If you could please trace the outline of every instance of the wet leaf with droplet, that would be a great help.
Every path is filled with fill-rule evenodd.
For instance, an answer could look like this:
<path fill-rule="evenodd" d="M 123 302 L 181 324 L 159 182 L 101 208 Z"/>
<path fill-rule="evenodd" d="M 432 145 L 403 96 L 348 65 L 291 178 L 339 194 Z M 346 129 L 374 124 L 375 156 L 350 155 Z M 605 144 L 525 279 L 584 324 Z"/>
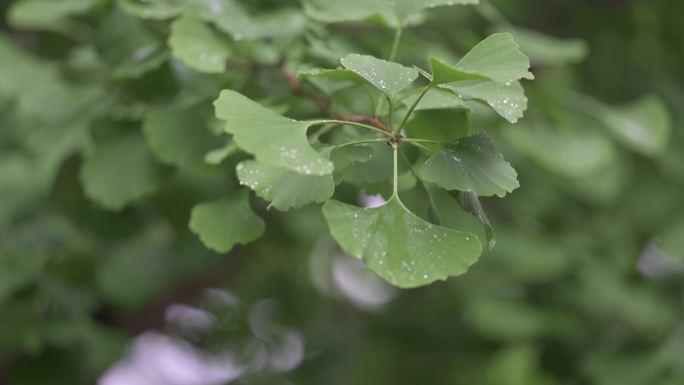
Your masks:
<path fill-rule="evenodd" d="M 482 245 L 476 235 L 431 224 L 412 213 L 402 203 L 395 195 L 383 205 L 375 208 L 362 208 L 331 200 L 323 206 L 323 212 L 333 236 L 344 251 L 353 256 L 362 259 L 368 267 L 393 285 L 404 288 L 424 286 L 438 280 L 444 280 L 450 276 L 457 276 L 465 273 L 472 264 L 476 262 L 482 251 Z"/>

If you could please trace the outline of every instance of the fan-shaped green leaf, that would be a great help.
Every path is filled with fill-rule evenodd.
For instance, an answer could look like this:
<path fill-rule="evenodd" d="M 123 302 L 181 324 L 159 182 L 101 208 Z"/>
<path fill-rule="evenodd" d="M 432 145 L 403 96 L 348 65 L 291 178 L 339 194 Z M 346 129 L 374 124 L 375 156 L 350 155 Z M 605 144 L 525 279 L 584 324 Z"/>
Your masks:
<path fill-rule="evenodd" d="M 418 76 L 418 71 L 413 68 L 406 67 L 400 64 L 375 58 L 375 57 L 368 55 L 350 54 L 341 59 L 341 64 L 346 68 L 354 72 L 362 77 L 389 97 L 391 98 L 395 96 L 415 81 Z"/>
<path fill-rule="evenodd" d="M 512 31 L 515 41 L 520 45 L 520 49 L 529 57 L 531 62 L 536 65 L 559 65 L 575 63 L 584 59 L 588 53 L 588 46 L 583 40 L 577 39 L 562 39 L 530 30 L 517 27 Z"/>
<path fill-rule="evenodd" d="M 225 131 L 232 134 L 235 142 L 239 147 L 255 156 L 257 160 L 264 164 L 283 168 L 307 175 L 327 175 L 333 171 L 333 165 L 310 146 L 306 136 L 307 129 L 313 123 L 294 120 L 282 116 L 264 107 L 244 96 L 232 90 L 224 90 L 214 103 L 217 117 L 226 121 Z"/>
<path fill-rule="evenodd" d="M 522 87 L 518 81 L 508 84 L 491 81 L 471 80 L 466 80 L 442 85 L 441 87 L 455 91 L 461 98 L 470 98 L 479 100 L 485 103 L 501 116 L 511 123 L 515 123 L 522 117 L 524 112 L 527 108 L 527 98 Z"/>
<path fill-rule="evenodd" d="M 486 239 L 488 244 L 489 249 L 491 249 L 495 246 L 496 242 L 494 238 L 494 230 L 478 197 L 473 192 L 467 191 L 458 192 L 458 201 L 461 207 L 465 210 L 478 218 L 484 227 Z"/>
<path fill-rule="evenodd" d="M 190 3 L 188 8 L 204 20 L 212 23 L 220 30 L 231 35 L 235 40 L 267 38 L 291 36 L 301 33 L 304 27 L 305 19 L 300 10 L 289 8 L 282 8 L 274 12 L 251 15 L 240 3 L 233 0 L 223 0 L 219 1 L 207 0 L 195 0 Z"/>
<path fill-rule="evenodd" d="M 506 83 L 522 79 L 534 79 L 534 75 L 529 70 L 530 64 L 529 60 L 520 50 L 512 35 L 508 33 L 496 33 L 483 40 L 471 50 L 455 65 L 451 66 L 437 59 L 431 59 L 432 75 L 434 84 L 442 84 L 471 79 L 490 79 L 502 83 Z"/>
<path fill-rule="evenodd" d="M 513 130 L 504 130 L 504 136 L 515 148 L 518 152 L 528 157 L 546 169 L 560 176 L 571 178 L 582 178 L 605 167 L 617 159 L 616 149 L 610 140 L 600 130 L 580 129 L 569 127 L 552 128 L 536 124 L 524 124 Z"/>
<path fill-rule="evenodd" d="M 350 70 L 341 68 L 335 69 L 328 69 L 312 68 L 314 69 L 303 70 L 298 72 L 298 77 L 305 78 L 325 93 L 329 95 L 356 84 L 365 82 L 365 79 L 360 76 L 356 73 Z"/>
<path fill-rule="evenodd" d="M 434 8 L 440 6 L 446 6 L 474 4 L 478 4 L 480 0 L 361 0 L 349 0 L 342 2 L 335 0 L 304 0 L 304 8 L 308 15 L 315 19 L 331 23 L 364 20 L 376 15 L 381 17 L 387 25 L 393 28 L 400 28 L 405 27 L 413 16 L 428 8 Z"/>
<path fill-rule="evenodd" d="M 189 67 L 201 72 L 208 73 L 220 73 L 225 71 L 225 61 L 230 55 L 230 50 L 218 35 L 208 26 L 201 20 L 189 14 L 187 14 L 171 24 L 171 33 L 168 42 L 173 55 L 185 63 Z"/>
<path fill-rule="evenodd" d="M 257 239 L 263 234 L 265 227 L 264 221 L 251 210 L 247 191 L 239 191 L 228 197 L 196 205 L 192 210 L 189 226 L 192 231 L 199 236 L 205 246 L 220 253 L 225 253 L 232 249 L 236 244 L 246 244 Z"/>
<path fill-rule="evenodd" d="M 409 288 L 426 285 L 436 281 L 463 274 L 479 257 L 482 251 L 482 245 L 476 235 L 446 228 L 429 223 L 409 211 L 395 195 L 383 205 L 375 208 L 362 208 L 331 200 L 323 206 L 323 212 L 334 238 L 345 252 L 364 261 L 368 267 L 389 282 L 398 287 Z"/>
<path fill-rule="evenodd" d="M 162 171 L 160 167 L 153 158 L 142 136 L 130 134 L 116 138 L 110 138 L 95 145 L 93 149 L 86 154 L 80 176 L 87 196 L 107 209 L 120 210 L 128 204 L 145 196 L 155 191 L 161 181 Z"/>
<path fill-rule="evenodd" d="M 485 134 L 480 133 L 460 140 L 456 145 L 449 145 L 445 150 L 434 155 L 426 161 L 421 170 L 422 177 L 426 181 L 448 190 L 469 191 L 479 196 L 490 196 L 495 195 L 502 197 L 520 186 L 517 180 L 517 173 L 498 151 L 492 139 Z"/>
<path fill-rule="evenodd" d="M 13 3 L 9 10 L 7 19 L 10 25 L 17 28 L 23 28 L 53 30 L 60 31 L 67 27 L 69 22 L 69 17 L 84 13 L 94 6 L 98 0 L 22 0 Z"/>
<path fill-rule="evenodd" d="M 186 7 L 187 0 L 118 0 L 119 7 L 125 12 L 129 14 L 143 19 L 162 20 L 167 20 L 182 14 Z"/>
<path fill-rule="evenodd" d="M 632 104 L 616 108 L 604 108 L 599 117 L 617 138 L 626 146 L 645 155 L 654 155 L 664 150 L 667 145 L 671 129 L 669 113 L 661 99 L 655 96 L 651 95 L 642 98 Z"/>
<path fill-rule="evenodd" d="M 213 148 L 215 140 L 207 128 L 203 126 L 201 116 L 194 112 L 168 108 L 154 110 L 147 114 L 143 127 L 143 131 L 154 154 L 161 162 L 180 167 L 193 170 L 207 169 L 204 159 L 205 154 Z"/>
<path fill-rule="evenodd" d="M 257 195 L 267 201 L 271 202 L 271 206 L 284 211 L 294 208 L 299 208 L 315 202 L 324 202 L 332 196 L 334 189 L 334 182 L 331 175 L 304 175 L 284 169 L 266 165 L 253 160 L 240 162 L 235 169 L 240 183 L 255 191 Z"/>

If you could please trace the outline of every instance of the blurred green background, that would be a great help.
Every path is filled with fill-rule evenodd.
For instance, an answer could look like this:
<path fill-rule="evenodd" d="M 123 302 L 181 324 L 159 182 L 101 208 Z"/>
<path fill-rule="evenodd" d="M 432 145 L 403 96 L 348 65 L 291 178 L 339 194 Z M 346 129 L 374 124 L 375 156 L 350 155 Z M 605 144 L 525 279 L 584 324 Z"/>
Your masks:
<path fill-rule="evenodd" d="M 293 14 L 273 21 L 274 32 L 265 39 L 231 41 L 234 67 L 218 75 L 202 75 L 177 62 L 166 45 L 170 22 L 158 16 L 179 1 L 66 1 L 4 0 L 0 5 L 0 369 L 0 384 L 206 385 L 228 383 L 257 384 L 670 385 L 684 384 L 683 269 L 684 265 L 684 2 L 663 0 L 494 0 L 477 7 L 456 6 L 427 12 L 423 23 L 405 31 L 397 61 L 424 67 L 427 54 L 458 57 L 492 31 L 511 31 L 531 59 L 537 80 L 524 83 L 530 104 L 524 120 L 513 126 L 484 111 L 475 111 L 470 124 L 495 136 L 499 148 L 518 171 L 521 187 L 503 200 L 483 200 L 496 232 L 497 244 L 466 275 L 420 289 L 403 291 L 389 287 L 335 247 L 317 206 L 284 213 L 266 209 L 265 202 L 253 201 L 268 226 L 264 238 L 220 256 L 205 249 L 186 226 L 191 205 L 235 189 L 232 170 L 238 159 L 229 158 L 214 167 L 196 163 L 167 165 L 154 159 L 140 130 L 149 111 L 192 105 L 208 139 L 201 153 L 222 146 L 210 105 L 222 88 L 233 88 L 282 108 L 294 116 L 314 116 L 313 108 L 291 94 L 286 81 L 269 65 L 283 61 L 293 68 L 323 62 L 334 68 L 329 52 L 386 54 L 393 33 L 371 21 L 329 26 L 304 21 L 298 1 L 242 1 L 253 19 L 286 8 Z M 128 201 L 106 195 L 119 185 Z"/>

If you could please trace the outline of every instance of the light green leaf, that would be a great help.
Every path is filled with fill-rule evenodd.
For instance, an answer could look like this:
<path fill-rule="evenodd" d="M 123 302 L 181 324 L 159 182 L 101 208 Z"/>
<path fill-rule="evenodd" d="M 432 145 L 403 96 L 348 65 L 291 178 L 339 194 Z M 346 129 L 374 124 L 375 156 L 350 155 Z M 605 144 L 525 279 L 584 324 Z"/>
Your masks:
<path fill-rule="evenodd" d="M 413 68 L 406 67 L 396 63 L 378 59 L 369 55 L 350 54 L 341 59 L 341 64 L 346 68 L 358 74 L 389 97 L 392 98 L 415 81 L 418 76 L 418 71 Z"/>
<path fill-rule="evenodd" d="M 214 165 L 218 165 L 229 156 L 238 151 L 237 147 L 233 142 L 232 138 L 229 138 L 224 146 L 214 149 L 210 151 L 205 154 L 204 160 L 207 164 Z"/>
<path fill-rule="evenodd" d="M 87 12 L 98 0 L 21 0 L 13 3 L 8 12 L 8 23 L 15 28 L 38 29 L 62 31 L 69 26 L 69 17 L 81 14 Z"/>
<path fill-rule="evenodd" d="M 236 244 L 246 244 L 255 240 L 264 234 L 265 226 L 264 221 L 251 210 L 247 191 L 240 191 L 232 194 L 232 196 L 196 205 L 192 210 L 189 226 L 192 231 L 199 236 L 205 246 L 219 253 L 225 253 L 232 249 Z"/>
<path fill-rule="evenodd" d="M 573 127 L 562 127 L 556 128 L 534 124 L 525 124 L 513 130 L 504 130 L 504 136 L 522 155 L 526 156 L 548 170 L 561 176 L 571 178 L 583 178 L 592 173 L 600 170 L 616 160 L 617 154 L 614 146 L 610 140 L 598 130 L 584 129 Z"/>
<path fill-rule="evenodd" d="M 670 116 L 666 107 L 660 98 L 652 95 L 641 98 L 632 104 L 616 108 L 605 107 L 599 117 L 615 136 L 619 140 L 626 146 L 644 155 L 651 156 L 662 152 L 667 146 L 671 130 Z"/>
<path fill-rule="evenodd" d="M 313 69 L 302 70 L 297 73 L 298 77 L 306 79 L 322 91 L 329 95 L 359 83 L 364 83 L 365 79 L 360 76 L 356 73 L 350 70 L 340 68 L 336 69 L 329 69 L 311 68 Z"/>
<path fill-rule="evenodd" d="M 160 167 L 154 160 L 142 136 L 130 134 L 97 143 L 86 155 L 81 170 L 80 177 L 87 196 L 105 208 L 112 210 L 120 210 L 130 203 L 154 192 L 160 184 L 163 175 Z"/>
<path fill-rule="evenodd" d="M 148 20 L 165 20 L 173 18 L 183 13 L 186 7 L 186 0 L 118 0 L 119 7 L 125 12 L 133 16 Z"/>
<path fill-rule="evenodd" d="M 192 170 L 202 170 L 207 168 L 203 160 L 204 156 L 214 145 L 215 139 L 206 127 L 202 124 L 203 120 L 197 113 L 171 108 L 162 108 L 150 111 L 144 121 L 143 130 L 152 151 L 161 162 L 171 165 Z"/>
<path fill-rule="evenodd" d="M 386 16 L 391 25 L 396 26 L 405 26 L 407 22 L 413 16 L 428 8 L 434 8 L 442 6 L 465 5 L 475 5 L 479 3 L 479 0 L 386 0 L 390 11 L 395 20 L 392 19 L 389 15 L 390 13 Z"/>
<path fill-rule="evenodd" d="M 469 191 L 479 196 L 490 196 L 495 195 L 502 197 L 516 189 L 519 185 L 516 172 L 497 150 L 494 142 L 488 135 L 481 133 L 460 140 L 457 144 L 448 146 L 445 150 L 434 155 L 426 161 L 421 170 L 421 175 L 425 181 L 449 190 Z"/>
<path fill-rule="evenodd" d="M 238 2 L 231 0 L 214 1 L 210 0 L 193 0 L 190 4 L 189 9 L 196 12 L 198 16 L 204 20 L 212 23 L 220 30 L 231 35 L 236 40 L 247 40 L 293 36 L 300 34 L 304 29 L 305 19 L 300 10 L 290 8 L 282 8 L 270 13 L 261 13 L 257 15 L 250 15 Z"/>
<path fill-rule="evenodd" d="M 304 175 L 284 169 L 262 164 L 253 160 L 240 162 L 235 169 L 240 183 L 255 191 L 257 195 L 267 201 L 271 202 L 271 206 L 283 211 L 293 208 L 299 208 L 315 202 L 324 202 L 332 196 L 334 189 L 334 182 L 331 175 Z"/>
<path fill-rule="evenodd" d="M 478 4 L 479 0 L 355 0 L 349 0 L 342 2 L 335 0 L 304 0 L 304 7 L 307 14 L 311 17 L 320 21 L 332 23 L 348 21 L 357 21 L 367 19 L 377 15 L 381 17 L 387 25 L 393 28 L 404 28 L 411 19 L 425 9 L 443 6 Z"/>
<path fill-rule="evenodd" d="M 294 171 L 307 175 L 326 175 L 332 173 L 333 165 L 310 146 L 306 134 L 308 127 L 313 123 L 294 120 L 282 116 L 264 107 L 244 96 L 232 90 L 224 90 L 214 103 L 217 117 L 226 121 L 226 131 L 232 134 L 235 142 L 241 149 L 254 155 L 261 163 Z"/>
<path fill-rule="evenodd" d="M 522 79 L 534 79 L 534 75 L 529 70 L 530 64 L 529 60 L 520 50 L 512 35 L 508 33 L 495 33 L 483 40 L 471 50 L 454 66 L 450 66 L 436 59 L 430 59 L 433 73 L 433 83 L 442 84 L 471 79 L 489 79 L 501 83 L 507 83 Z"/>
<path fill-rule="evenodd" d="M 583 41 L 579 39 L 562 39 L 547 35 L 534 31 L 516 27 L 512 32 L 516 42 L 519 43 L 521 49 L 530 59 L 533 64 L 538 65 L 559 65 L 576 63 L 582 61 L 587 55 L 589 50 L 587 44 Z"/>
<path fill-rule="evenodd" d="M 189 67 L 201 72 L 208 73 L 221 73 L 225 71 L 225 61 L 230 55 L 230 50 L 218 35 L 208 26 L 204 22 L 192 15 L 186 14 L 181 18 L 173 22 L 171 26 L 171 32 L 168 43 L 173 55 L 182 61 Z"/>
<path fill-rule="evenodd" d="M 510 84 L 500 83 L 492 81 L 466 80 L 442 85 L 441 87 L 454 91 L 462 98 L 471 98 L 484 102 L 501 116 L 511 123 L 515 123 L 522 117 L 524 112 L 527 108 L 527 98 L 522 87 L 518 81 L 515 81 Z"/>
<path fill-rule="evenodd" d="M 334 238 L 346 253 L 363 260 L 370 269 L 395 286 L 409 288 L 426 285 L 438 280 L 444 280 L 448 277 L 462 275 L 478 259 L 482 251 L 482 246 L 476 235 L 431 224 L 412 213 L 403 205 L 397 196 L 393 197 L 383 205 L 375 208 L 362 208 L 331 200 L 323 206 L 323 212 Z"/>
<path fill-rule="evenodd" d="M 445 109 L 460 109 L 467 110 L 468 108 L 463 100 L 458 96 L 452 92 L 445 89 L 437 88 L 434 87 L 429 89 L 416 106 L 414 111 Z M 407 108 L 414 104 L 415 100 L 420 96 L 420 92 L 417 92 L 402 99 L 402 102 Z"/>
<path fill-rule="evenodd" d="M 431 79 L 432 83 L 455 92 L 462 98 L 470 98 L 480 100 L 487 104 L 500 115 L 512 123 L 521 118 L 527 106 L 527 99 L 524 95 L 524 91 L 518 80 L 523 79 L 534 79 L 533 74 L 529 72 L 530 63 L 526 56 L 521 52 L 510 34 L 506 33 L 498 33 L 490 36 L 478 44 L 455 65 L 451 66 L 437 59 L 431 59 L 432 74 Z"/>

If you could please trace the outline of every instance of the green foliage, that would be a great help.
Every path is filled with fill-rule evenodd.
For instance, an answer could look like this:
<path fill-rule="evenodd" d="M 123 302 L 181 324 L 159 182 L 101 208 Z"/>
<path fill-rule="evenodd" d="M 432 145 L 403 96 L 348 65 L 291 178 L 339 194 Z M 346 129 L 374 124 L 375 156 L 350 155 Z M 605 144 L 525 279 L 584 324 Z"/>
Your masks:
<path fill-rule="evenodd" d="M 0 382 L 14 384 L 91 384 L 127 364 L 146 368 L 136 383 L 166 383 L 180 378 L 149 379 L 166 355 L 147 353 L 148 364 L 130 364 L 138 345 L 126 354 L 126 342 L 148 330 L 164 331 L 187 352 L 193 344 L 211 374 L 227 368 L 225 356 L 242 368 L 238 382 L 246 384 L 313 383 L 352 384 L 527 384 L 666 385 L 682 383 L 681 293 L 684 268 L 684 159 L 682 67 L 681 5 L 662 0 L 589 5 L 578 2 L 443 0 L 13 0 L 0 4 Z M 196 327 L 173 311 L 179 306 L 188 306 Z"/>

